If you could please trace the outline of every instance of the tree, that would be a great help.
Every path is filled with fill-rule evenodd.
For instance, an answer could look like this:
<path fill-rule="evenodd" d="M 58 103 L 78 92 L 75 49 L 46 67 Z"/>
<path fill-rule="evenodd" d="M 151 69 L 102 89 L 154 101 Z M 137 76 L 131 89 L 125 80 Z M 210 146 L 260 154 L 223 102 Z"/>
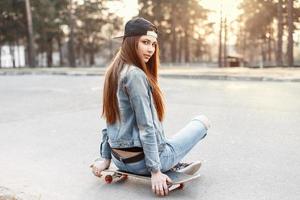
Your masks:
<path fill-rule="evenodd" d="M 293 43 L 294 43 L 293 39 L 294 25 L 293 8 L 293 0 L 288 0 L 287 3 L 288 21 L 288 39 L 287 54 L 288 66 L 291 67 L 294 65 L 293 50 Z"/>
<path fill-rule="evenodd" d="M 227 36 L 228 32 L 227 23 L 227 19 L 225 16 L 224 23 L 224 40 L 223 49 L 224 47 L 223 52 L 224 56 L 223 61 L 223 66 L 226 67 L 227 67 Z"/>
<path fill-rule="evenodd" d="M 60 58 L 60 63 L 62 66 L 63 62 L 61 48 L 61 41 L 64 36 L 61 27 L 62 26 L 67 23 L 67 4 L 68 4 L 67 0 L 50 0 L 46 1 L 33 1 L 34 12 L 33 13 L 33 19 L 35 26 L 36 39 L 35 40 L 38 47 L 38 53 L 46 53 L 46 59 L 47 67 L 52 67 L 53 63 L 52 55 L 55 48 L 55 40 L 57 41 L 57 45 L 59 50 Z"/>
<path fill-rule="evenodd" d="M 158 0 L 155 1 L 151 0 L 152 1 L 146 0 L 139 0 L 138 3 L 141 8 L 138 15 L 145 18 L 150 21 L 156 25 L 159 31 L 159 34 L 158 41 L 161 52 L 161 60 L 166 60 L 167 58 L 166 54 L 167 50 L 166 51 L 168 41 L 170 41 L 170 28 L 171 30 L 170 21 L 170 16 L 169 18 L 171 12 L 170 8 L 172 1 L 170 0 L 164 0 L 166 1 Z"/>
<path fill-rule="evenodd" d="M 34 48 L 33 35 L 32 18 L 31 8 L 30 4 L 30 0 L 25 0 L 26 14 L 27 23 L 28 41 L 28 62 L 30 67 L 35 67 L 35 53 Z"/>
<path fill-rule="evenodd" d="M 122 22 L 121 18 L 116 16 L 114 13 L 110 13 L 107 6 L 103 0 L 87 0 L 81 5 L 76 6 L 76 11 L 74 15 L 76 22 L 74 32 L 76 49 L 78 50 L 78 55 L 82 51 L 81 55 L 84 60 L 86 55 L 88 56 L 89 64 L 92 67 L 95 63 L 95 54 L 104 46 L 106 41 L 112 39 L 108 37 L 111 37 L 116 31 L 120 30 Z"/>
<path fill-rule="evenodd" d="M 107 41 L 111 40 L 110 36 L 120 29 L 122 22 L 121 18 L 112 13 L 109 13 L 106 4 L 108 0 L 84 0 L 86 1 L 58 0 L 35 1 L 23 0 L 2 0 L 0 3 L 0 50 L 2 45 L 7 44 L 11 47 L 12 62 L 15 63 L 14 53 L 15 49 L 12 47 L 22 45 L 26 40 L 30 47 L 26 49 L 28 57 L 34 57 L 30 49 L 36 49 L 36 55 L 46 55 L 47 66 L 51 67 L 53 64 L 52 56 L 54 51 L 59 50 L 60 65 L 63 66 L 63 47 L 66 40 L 69 45 L 69 50 L 65 51 L 70 57 L 69 62 L 72 67 L 76 66 L 75 57 L 79 64 L 88 54 L 89 58 L 89 65 L 94 65 L 95 61 L 95 54 L 101 52 L 103 55 L 108 48 L 111 52 L 112 44 L 110 47 L 106 46 Z M 29 14 L 31 14 L 32 24 L 26 17 L 26 7 Z M 30 28 L 26 28 L 27 23 Z M 31 68 L 35 64 L 30 64 Z M 32 5 L 25 4 L 26 2 Z"/>
<path fill-rule="evenodd" d="M 293 37 L 293 33 L 296 27 L 294 22 L 299 22 L 300 18 L 300 8 L 294 6 L 299 4 L 293 5 L 294 0 L 243 0 L 240 6 L 243 12 L 241 16 L 243 20 L 240 22 L 245 23 L 244 29 L 246 33 L 247 43 L 248 48 L 259 41 L 262 51 L 261 57 L 270 59 L 271 55 L 271 51 L 272 47 L 271 42 L 276 40 L 277 45 L 276 52 L 276 65 L 280 66 L 284 65 L 283 60 L 287 60 L 287 66 L 293 66 L 293 46 L 294 42 Z M 285 27 L 287 27 L 288 42 L 287 47 L 287 59 L 283 59 L 283 52 L 282 48 L 283 44 L 283 36 L 285 33 Z M 277 39 L 273 38 L 273 32 L 277 32 Z M 268 54 L 266 58 L 266 48 L 268 48 Z M 277 22 L 277 26 L 275 26 L 275 22 Z M 253 52 L 249 52 L 249 54 L 253 54 Z"/>
<path fill-rule="evenodd" d="M 191 49 L 196 49 L 198 44 L 192 44 L 192 42 L 199 41 L 194 37 L 198 37 L 197 30 L 196 32 L 198 26 L 204 26 L 200 28 L 205 28 L 208 10 L 204 9 L 197 0 L 167 0 L 161 1 L 139 0 L 140 9 L 139 16 L 143 17 L 154 23 L 158 27 L 159 31 L 159 43 L 161 50 L 161 60 L 164 61 L 173 61 L 171 62 L 181 61 L 182 53 L 184 53 L 183 57 L 185 62 L 190 62 L 196 52 Z M 171 56 L 170 59 L 166 54 L 170 52 Z"/>
<path fill-rule="evenodd" d="M 276 58 L 276 64 L 277 66 L 281 66 L 283 65 L 282 50 L 282 46 L 283 28 L 283 5 L 282 0 L 278 0 L 277 7 L 277 30 L 278 28 L 277 35 L 277 41 Z"/>
<path fill-rule="evenodd" d="M 218 65 L 219 67 L 223 67 L 222 56 L 223 58 L 222 54 L 223 56 L 222 39 L 223 27 L 223 23 L 222 8 L 220 10 L 220 19 L 219 24 L 220 22 L 219 29 L 219 39 L 218 54 Z"/>
<path fill-rule="evenodd" d="M 176 28 L 176 23 L 177 21 L 175 17 L 172 17 L 171 20 L 171 32 L 172 36 L 170 37 L 172 37 L 171 44 L 171 60 L 174 64 L 176 62 L 177 58 L 177 45 Z M 175 16 L 176 14 L 176 9 L 177 11 L 178 4 L 173 3 L 171 6 L 171 16 Z"/>
<path fill-rule="evenodd" d="M 16 64 L 15 59 L 16 61 L 14 50 L 15 52 L 16 47 L 23 43 L 26 37 L 26 30 L 27 30 L 25 25 L 26 23 L 25 10 L 25 2 L 20 1 L 16 1 L 2 0 L 4 1 L 0 1 L 0 46 L 4 45 L 8 45 L 10 49 L 11 56 L 13 65 L 13 67 L 16 67 Z"/>
<path fill-rule="evenodd" d="M 73 14 L 74 10 L 73 5 L 73 1 L 71 0 L 69 0 L 68 17 L 69 17 L 68 20 L 69 29 L 70 31 L 68 45 L 68 55 L 69 65 L 72 67 L 76 67 L 75 53 L 74 44 L 74 19 Z"/>
<path fill-rule="evenodd" d="M 239 5 L 243 12 L 240 17 L 241 18 L 241 22 L 245 24 L 244 28 L 248 49 L 256 48 L 256 45 L 259 45 L 261 50 L 260 60 L 261 60 L 263 65 L 267 58 L 266 49 L 270 46 L 268 42 L 272 41 L 271 35 L 272 37 L 272 31 L 271 27 L 274 19 L 275 19 L 277 12 L 277 8 L 273 0 L 245 0 Z M 253 51 L 248 53 L 253 54 Z M 256 57 L 258 55 L 253 55 Z M 268 49 L 271 51 L 271 48 Z"/>

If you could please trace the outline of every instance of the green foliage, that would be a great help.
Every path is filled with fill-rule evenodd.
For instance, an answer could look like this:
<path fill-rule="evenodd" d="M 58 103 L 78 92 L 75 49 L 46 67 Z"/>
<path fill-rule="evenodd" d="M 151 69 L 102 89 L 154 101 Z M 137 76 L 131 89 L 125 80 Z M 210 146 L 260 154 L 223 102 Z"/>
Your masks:
<path fill-rule="evenodd" d="M 82 60 L 86 60 L 86 55 L 90 56 L 89 57 L 89 65 L 95 65 L 95 53 L 103 50 L 108 40 L 110 40 L 112 35 L 113 35 L 120 30 L 122 23 L 122 19 L 114 14 L 109 12 L 108 8 L 105 1 L 101 0 L 87 0 L 82 4 L 76 5 L 73 16 L 75 23 L 74 29 L 75 39 L 75 44 L 77 51 L 76 53 L 82 57 Z"/>
<path fill-rule="evenodd" d="M 269 26 L 271 25 L 277 14 L 277 8 L 275 3 L 274 0 L 245 0 L 241 3 L 240 7 L 243 11 L 241 17 L 242 18 L 245 25 L 245 31 L 249 33 L 251 38 L 258 38 L 265 37 L 265 36 L 268 31 Z"/>
<path fill-rule="evenodd" d="M 13 0 L 1 0 L 0 3 L 0 45 L 5 43 L 9 43 L 10 44 L 15 42 L 25 37 L 26 35 L 26 20 L 24 10 L 24 2 Z"/>
<path fill-rule="evenodd" d="M 100 50 L 101 47 L 106 40 L 108 38 L 121 28 L 122 19 L 113 14 L 108 12 L 108 8 L 104 4 L 103 0 L 87 0 L 81 5 L 76 6 L 74 14 L 75 19 L 76 23 L 75 30 L 76 40 L 78 47 L 84 49 L 85 52 L 92 53 Z"/>
<path fill-rule="evenodd" d="M 64 37 L 63 32 L 61 28 L 62 25 L 66 24 L 67 20 L 66 20 L 68 0 L 48 0 L 46 1 L 32 1 L 33 19 L 35 38 L 35 40 L 38 45 L 38 51 L 43 52 L 48 50 L 48 48 L 52 48 L 52 42 L 55 37 Z"/>
<path fill-rule="evenodd" d="M 181 61 L 181 57 L 178 52 L 181 51 L 180 39 L 184 40 L 185 61 L 189 62 L 190 58 L 194 56 L 193 51 L 190 55 L 190 49 L 197 48 L 200 40 L 204 43 L 205 39 L 204 37 L 211 33 L 211 25 L 207 20 L 207 16 L 209 11 L 205 9 L 201 6 L 201 1 L 195 0 L 140 0 L 138 1 L 140 8 L 139 16 L 144 17 L 152 22 L 158 26 L 159 32 L 159 42 L 161 47 L 162 53 L 162 61 L 170 61 L 165 54 L 168 50 L 173 51 L 172 55 L 178 55 L 176 56 L 172 56 L 172 62 Z M 205 34 L 198 32 L 199 29 L 205 30 Z M 194 42 L 191 47 L 190 43 Z"/>
<path fill-rule="evenodd" d="M 248 32 L 251 38 L 258 38 L 265 37 L 265 36 L 268 32 L 270 26 L 271 26 L 275 19 L 277 20 L 277 0 L 243 0 L 241 4 L 240 3 L 240 8 L 243 11 L 240 17 L 241 17 L 241 22 L 245 24 L 244 25 L 246 32 Z M 295 6 L 294 11 L 294 22 L 299 22 L 300 20 L 300 8 Z M 286 27 L 287 23 L 287 11 L 286 7 L 287 1 L 283 0 L 283 10 L 284 24 Z M 298 28 L 295 25 L 294 28 Z"/>
<path fill-rule="evenodd" d="M 109 37 L 121 28 L 122 20 L 113 13 L 109 13 L 105 3 L 109 0 L 86 0 L 80 5 L 77 0 L 71 4 L 72 1 L 68 0 L 30 0 L 31 6 L 33 25 L 33 30 L 35 46 L 37 53 L 47 53 L 47 58 L 48 66 L 52 66 L 52 54 L 54 49 L 61 48 L 63 43 L 69 40 L 70 36 L 71 21 L 73 25 L 75 49 L 77 49 L 76 54 L 82 54 L 82 56 L 89 54 L 91 58 L 91 63 L 94 63 L 93 59 L 95 53 L 102 50 L 101 47 Z M 6 43 L 10 44 L 20 41 L 25 45 L 27 45 L 27 23 L 25 9 L 25 4 L 24 0 L 0 0 L 0 46 Z M 58 45 L 55 45 L 54 41 L 57 41 Z"/>

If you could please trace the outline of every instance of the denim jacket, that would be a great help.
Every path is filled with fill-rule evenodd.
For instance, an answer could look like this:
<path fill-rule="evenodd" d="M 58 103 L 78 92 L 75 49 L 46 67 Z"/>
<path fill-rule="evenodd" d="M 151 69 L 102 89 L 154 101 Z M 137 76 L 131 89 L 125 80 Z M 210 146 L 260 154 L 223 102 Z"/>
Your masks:
<path fill-rule="evenodd" d="M 139 68 L 135 66 L 126 65 L 122 71 L 119 78 L 117 93 L 118 104 L 120 113 L 120 120 L 112 124 L 107 124 L 107 128 L 102 130 L 102 140 L 100 148 L 101 158 L 111 159 L 111 148 L 142 147 L 145 155 L 145 161 L 148 171 L 156 171 L 161 168 L 159 155 L 162 151 L 166 143 L 166 139 L 164 133 L 162 124 L 158 119 L 157 113 L 155 107 L 150 85 L 144 72 Z"/>

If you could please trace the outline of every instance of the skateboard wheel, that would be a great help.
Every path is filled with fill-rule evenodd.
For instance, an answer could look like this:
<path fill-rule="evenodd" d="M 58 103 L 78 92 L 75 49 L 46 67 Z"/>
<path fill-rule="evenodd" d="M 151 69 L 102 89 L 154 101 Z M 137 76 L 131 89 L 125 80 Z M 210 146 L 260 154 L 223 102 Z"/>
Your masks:
<path fill-rule="evenodd" d="M 105 177 L 105 181 L 108 185 L 109 184 L 112 182 L 113 178 L 111 175 L 106 175 Z"/>
<path fill-rule="evenodd" d="M 128 176 L 129 175 L 122 174 L 124 175 L 119 176 L 119 181 L 122 181 L 127 180 Z"/>
<path fill-rule="evenodd" d="M 184 184 L 182 183 L 181 183 L 178 188 L 179 190 L 180 188 L 180 190 L 184 188 Z"/>

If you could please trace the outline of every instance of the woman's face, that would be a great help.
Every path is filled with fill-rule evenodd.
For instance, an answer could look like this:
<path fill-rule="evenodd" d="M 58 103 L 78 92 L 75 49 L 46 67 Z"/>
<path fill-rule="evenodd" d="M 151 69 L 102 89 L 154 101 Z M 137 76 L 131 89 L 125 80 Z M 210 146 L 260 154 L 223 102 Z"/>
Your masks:
<path fill-rule="evenodd" d="M 157 39 L 155 37 L 146 35 L 144 35 L 139 38 L 137 52 L 139 57 L 146 63 L 147 63 L 152 56 L 154 54 L 157 42 Z"/>

